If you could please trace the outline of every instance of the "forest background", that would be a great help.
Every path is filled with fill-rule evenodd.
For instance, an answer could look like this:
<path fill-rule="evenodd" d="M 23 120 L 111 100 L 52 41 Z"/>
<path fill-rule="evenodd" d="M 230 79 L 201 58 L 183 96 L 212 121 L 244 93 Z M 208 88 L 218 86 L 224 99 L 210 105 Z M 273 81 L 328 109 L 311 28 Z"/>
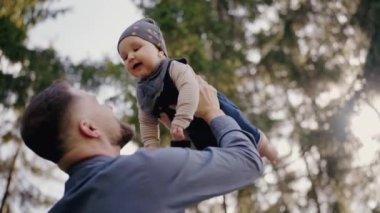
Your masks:
<path fill-rule="evenodd" d="M 103 101 L 113 105 L 119 118 L 132 124 L 138 133 L 135 94 L 136 81 L 126 74 L 116 54 L 116 42 L 119 34 L 127 25 L 144 16 L 153 18 L 158 22 L 164 34 L 171 57 L 186 57 L 196 72 L 202 75 L 213 85 L 237 103 L 253 123 L 266 132 L 280 153 L 281 163 L 274 168 L 267 161 L 264 176 L 255 184 L 237 192 L 205 201 L 189 208 L 186 212 L 240 212 L 244 213 L 311 212 L 380 212 L 380 171 L 380 97 L 380 0 L 279 0 L 199 0 L 195 1 L 175 0 L 133 0 L 130 5 L 137 8 L 139 14 L 124 22 L 109 45 L 115 52 L 100 58 L 75 60 L 67 56 L 62 56 L 53 45 L 30 45 L 30 33 L 41 23 L 54 21 L 70 15 L 72 8 L 60 7 L 57 0 L 0 0 L 0 213 L 27 212 L 46 212 L 63 193 L 63 183 L 68 177 L 53 165 L 41 159 L 24 146 L 19 135 L 19 118 L 30 97 L 57 79 L 66 78 L 72 81 L 75 86 L 99 95 Z M 138 135 L 123 152 L 127 154 L 132 153 L 140 144 Z M 163 146 L 167 146 L 168 132 L 162 127 Z M 97 11 L 100 17 L 110 15 L 112 11 L 103 10 Z M 105 41 L 98 39 L 93 45 L 102 45 Z M 97 25 L 93 20 L 86 25 Z M 71 39 L 80 40 L 89 38 L 79 37 Z M 86 51 L 91 55 L 91 45 Z M 72 36 L 72 32 L 67 32 L 67 36 Z"/>

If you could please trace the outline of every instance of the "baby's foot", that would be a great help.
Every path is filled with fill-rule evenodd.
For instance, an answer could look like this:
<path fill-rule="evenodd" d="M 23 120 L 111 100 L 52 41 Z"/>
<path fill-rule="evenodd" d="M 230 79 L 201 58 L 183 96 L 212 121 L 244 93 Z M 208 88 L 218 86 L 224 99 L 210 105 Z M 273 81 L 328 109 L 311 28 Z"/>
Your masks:
<path fill-rule="evenodd" d="M 261 156 L 261 157 L 265 157 L 270 161 L 272 165 L 276 165 L 277 164 L 279 159 L 278 158 L 278 153 L 275 147 L 266 140 L 262 140 L 262 141 L 259 148 L 259 152 Z"/>

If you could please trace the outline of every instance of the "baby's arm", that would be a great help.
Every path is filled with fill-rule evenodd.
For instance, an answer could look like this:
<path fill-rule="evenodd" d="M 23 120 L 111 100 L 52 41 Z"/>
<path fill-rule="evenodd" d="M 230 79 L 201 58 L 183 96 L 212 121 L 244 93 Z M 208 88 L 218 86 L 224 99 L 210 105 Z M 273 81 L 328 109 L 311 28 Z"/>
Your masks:
<path fill-rule="evenodd" d="M 144 112 L 140 109 L 139 110 L 139 114 L 138 114 L 140 126 L 140 131 L 141 137 L 144 147 L 149 148 L 155 148 L 159 147 L 159 143 L 160 139 L 159 130 L 158 119 Z"/>
<path fill-rule="evenodd" d="M 187 128 L 192 120 L 195 112 L 198 106 L 199 98 L 199 87 L 198 82 L 195 77 L 196 75 L 193 70 L 190 66 L 179 62 L 173 61 L 170 68 L 169 72 L 170 76 L 179 92 L 176 109 L 176 113 L 171 126 L 171 132 L 175 140 L 184 140 L 183 129 Z"/>

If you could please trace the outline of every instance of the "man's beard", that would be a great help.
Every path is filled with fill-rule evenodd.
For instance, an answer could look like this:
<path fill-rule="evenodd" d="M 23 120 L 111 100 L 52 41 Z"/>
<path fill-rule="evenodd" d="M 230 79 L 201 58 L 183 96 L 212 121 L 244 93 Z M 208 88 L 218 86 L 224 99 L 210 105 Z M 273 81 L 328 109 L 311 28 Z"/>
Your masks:
<path fill-rule="evenodd" d="M 117 142 L 117 143 L 121 148 L 126 144 L 133 138 L 134 134 L 134 133 L 130 126 L 121 122 L 119 122 L 120 126 L 121 134 L 120 138 Z"/>

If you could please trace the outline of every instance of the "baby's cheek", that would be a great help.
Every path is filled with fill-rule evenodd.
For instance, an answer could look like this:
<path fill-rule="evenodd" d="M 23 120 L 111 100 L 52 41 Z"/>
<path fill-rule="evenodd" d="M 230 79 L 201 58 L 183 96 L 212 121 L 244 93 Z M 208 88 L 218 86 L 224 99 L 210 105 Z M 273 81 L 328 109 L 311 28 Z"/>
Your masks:
<path fill-rule="evenodd" d="M 128 72 L 130 72 L 130 69 L 128 69 L 128 65 L 125 61 L 124 63 L 124 69 Z"/>

